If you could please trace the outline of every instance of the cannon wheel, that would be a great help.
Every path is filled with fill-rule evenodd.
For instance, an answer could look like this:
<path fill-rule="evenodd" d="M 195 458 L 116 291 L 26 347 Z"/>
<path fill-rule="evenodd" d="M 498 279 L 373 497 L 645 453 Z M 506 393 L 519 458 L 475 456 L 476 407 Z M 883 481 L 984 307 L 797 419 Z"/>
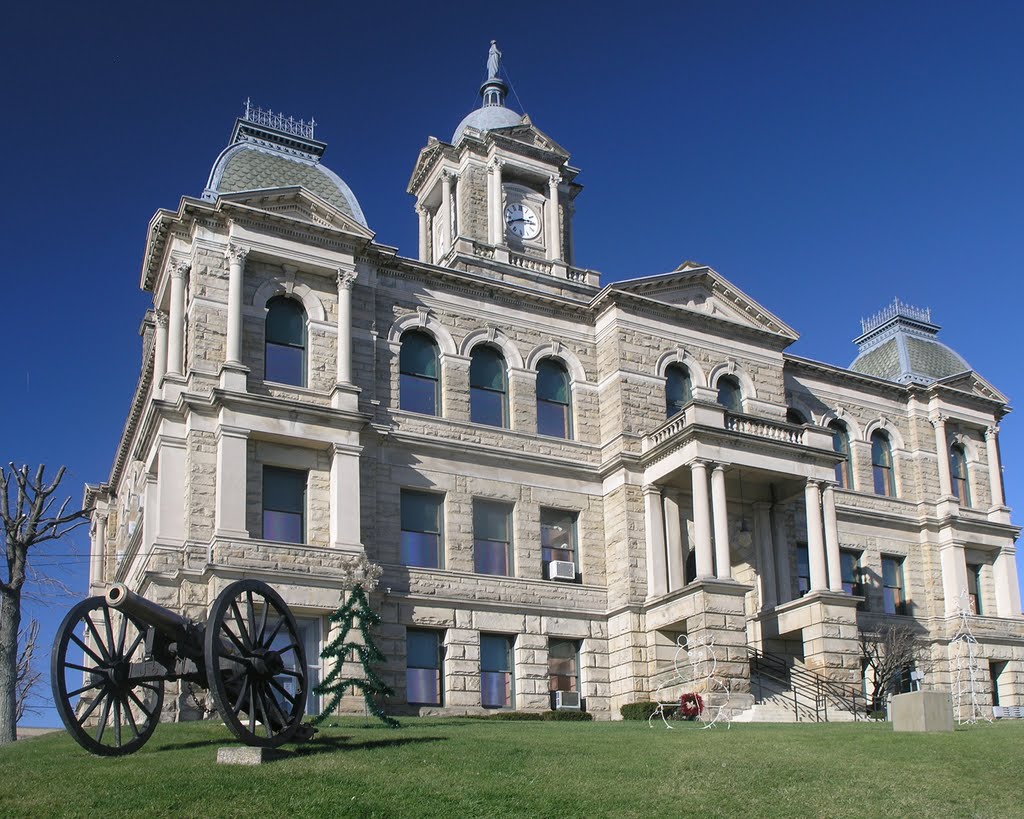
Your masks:
<path fill-rule="evenodd" d="M 227 586 L 215 600 L 207 622 L 204 657 L 210 690 L 219 713 L 236 737 L 250 746 L 277 747 L 294 738 L 304 716 L 308 679 L 306 660 L 296 620 L 281 596 L 265 583 L 255 580 L 239 580 Z"/>
<path fill-rule="evenodd" d="M 107 605 L 103 597 L 91 597 L 77 604 L 68 612 L 57 633 L 51 657 L 51 683 L 55 706 L 69 732 L 82 747 L 95 755 L 118 756 L 136 752 L 149 739 L 159 721 L 163 701 L 164 683 L 163 676 L 155 673 L 155 663 L 144 663 L 146 625 Z"/>

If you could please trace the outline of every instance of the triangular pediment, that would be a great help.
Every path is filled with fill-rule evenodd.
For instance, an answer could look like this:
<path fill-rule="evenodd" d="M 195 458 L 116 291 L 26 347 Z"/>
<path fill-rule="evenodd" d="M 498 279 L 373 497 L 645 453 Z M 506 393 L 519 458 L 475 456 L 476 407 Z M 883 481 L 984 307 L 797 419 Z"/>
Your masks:
<path fill-rule="evenodd" d="M 962 391 L 984 398 L 1002 403 L 1008 403 L 1009 399 L 989 382 L 974 371 L 971 370 L 956 374 L 934 382 L 942 386 Z"/>
<path fill-rule="evenodd" d="M 528 116 L 525 115 L 523 124 L 493 129 L 490 133 L 499 134 L 517 142 L 524 144 L 536 149 L 553 152 L 566 160 L 570 157 L 569 152 L 549 136 L 532 124 Z"/>
<path fill-rule="evenodd" d="M 799 337 L 798 333 L 711 268 L 691 262 L 686 262 L 671 273 L 619 282 L 613 287 L 665 304 L 744 325 L 781 336 L 794 341 Z"/>
<path fill-rule="evenodd" d="M 350 216 L 302 186 L 262 190 L 244 191 L 222 194 L 218 197 L 218 201 L 227 204 L 241 205 L 254 210 L 307 223 L 320 227 L 336 230 L 365 239 L 371 240 L 375 234 Z"/>

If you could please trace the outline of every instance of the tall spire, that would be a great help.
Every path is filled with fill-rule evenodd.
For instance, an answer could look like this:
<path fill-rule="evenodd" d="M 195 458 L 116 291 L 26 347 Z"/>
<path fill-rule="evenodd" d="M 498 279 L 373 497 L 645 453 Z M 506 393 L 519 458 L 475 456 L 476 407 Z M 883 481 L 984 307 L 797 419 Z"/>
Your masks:
<path fill-rule="evenodd" d="M 483 100 L 482 107 L 503 107 L 508 88 L 507 84 L 498 76 L 500 72 L 501 52 L 498 48 L 496 40 L 492 40 L 489 49 L 487 63 L 488 77 L 481 87 L 480 93 Z"/>

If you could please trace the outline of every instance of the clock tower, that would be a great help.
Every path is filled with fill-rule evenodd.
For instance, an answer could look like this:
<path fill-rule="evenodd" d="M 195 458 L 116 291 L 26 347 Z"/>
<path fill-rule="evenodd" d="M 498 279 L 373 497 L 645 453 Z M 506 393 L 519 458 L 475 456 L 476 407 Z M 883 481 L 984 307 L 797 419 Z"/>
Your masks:
<path fill-rule="evenodd" d="M 556 279 L 597 286 L 597 274 L 574 268 L 572 222 L 575 198 L 582 188 L 575 180 L 579 170 L 569 165 L 569 153 L 534 125 L 527 115 L 518 113 L 505 106 L 509 86 L 501 76 L 501 52 L 492 40 L 487 61 L 487 77 L 480 89 L 481 105 L 462 120 L 448 142 L 432 136 L 418 158 L 408 189 L 415 197 L 419 224 L 419 260 L 433 264 L 506 276 L 511 265 L 528 278 Z"/>

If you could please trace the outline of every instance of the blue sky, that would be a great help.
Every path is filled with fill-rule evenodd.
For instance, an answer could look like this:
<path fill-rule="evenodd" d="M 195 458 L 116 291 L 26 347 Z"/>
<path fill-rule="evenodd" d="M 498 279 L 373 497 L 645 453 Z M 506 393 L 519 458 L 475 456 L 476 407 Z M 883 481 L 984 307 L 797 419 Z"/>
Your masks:
<path fill-rule="evenodd" d="M 944 339 L 1012 399 L 1024 401 L 1019 302 L 1024 254 L 1022 191 L 1024 5 L 1017 3 L 740 2 L 491 4 L 477 2 L 436 5 L 228 3 L 124 4 L 18 4 L 7 12 L 0 58 L 4 79 L 3 178 L 0 321 L 5 343 L 0 459 L 68 465 L 67 489 L 78 501 L 83 483 L 106 479 L 139 371 L 141 348 L 137 331 L 149 298 L 137 288 L 146 227 L 154 211 L 200 191 L 244 101 L 319 121 L 317 135 L 329 144 L 324 162 L 350 183 L 380 241 L 415 256 L 416 218 L 405 188 L 418 152 L 431 134 L 446 138 L 477 101 L 489 39 L 498 38 L 516 95 L 511 101 L 571 152 L 585 189 L 577 201 L 576 247 L 579 264 L 602 271 L 606 281 L 670 270 L 687 258 L 709 264 L 803 334 L 791 352 L 845 366 L 853 359 L 860 320 L 898 297 L 932 309 Z M 1003 424 L 1002 441 L 1009 503 L 1024 509 L 1024 424 L 1013 414 Z M 54 546 L 36 562 L 84 592 L 87 562 L 85 536 Z M 34 606 L 47 628 L 46 642 L 68 601 L 53 612 Z M 35 722 L 55 723 L 52 710 Z"/>

